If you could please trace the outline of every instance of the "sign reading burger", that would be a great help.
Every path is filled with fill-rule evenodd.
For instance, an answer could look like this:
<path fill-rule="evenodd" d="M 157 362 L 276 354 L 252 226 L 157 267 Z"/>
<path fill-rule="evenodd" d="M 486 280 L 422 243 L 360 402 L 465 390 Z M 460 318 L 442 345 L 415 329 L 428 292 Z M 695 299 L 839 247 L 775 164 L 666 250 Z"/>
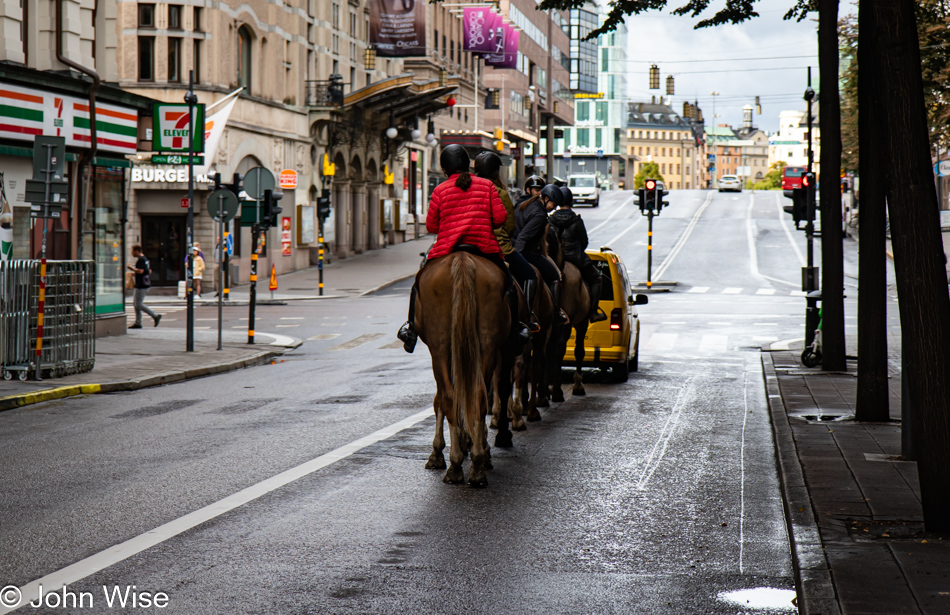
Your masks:
<path fill-rule="evenodd" d="M 280 172 L 278 181 L 281 188 L 290 189 L 296 188 L 298 183 L 298 177 L 297 172 L 291 169 L 285 169 Z"/>
<path fill-rule="evenodd" d="M 426 0 L 370 0 L 370 41 L 376 48 L 378 56 L 385 57 L 425 56 L 425 8 Z"/>

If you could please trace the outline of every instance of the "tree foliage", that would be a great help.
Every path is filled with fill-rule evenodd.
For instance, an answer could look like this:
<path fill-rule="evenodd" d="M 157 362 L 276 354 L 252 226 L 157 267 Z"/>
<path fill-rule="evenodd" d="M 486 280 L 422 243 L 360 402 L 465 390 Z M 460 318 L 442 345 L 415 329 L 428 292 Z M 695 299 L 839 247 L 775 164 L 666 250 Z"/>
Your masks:
<path fill-rule="evenodd" d="M 591 40 L 604 33 L 612 31 L 622 22 L 627 15 L 638 14 L 651 10 L 661 10 L 667 7 L 668 0 L 613 0 L 609 5 L 609 10 L 602 26 L 592 31 L 586 40 Z M 726 24 L 737 24 L 759 16 L 754 7 L 759 0 L 725 0 L 725 5 L 709 17 L 698 21 L 694 27 L 698 29 Z M 698 17 L 707 11 L 713 0 L 687 0 L 685 4 L 671 10 L 672 15 Z M 806 18 L 807 12 L 816 10 L 815 5 L 816 0 L 794 0 L 794 4 L 783 17 L 787 20 L 794 19 L 799 22 Z M 539 10 L 568 10 L 582 7 L 590 0 L 543 0 L 539 5 Z"/>
<path fill-rule="evenodd" d="M 787 162 L 783 161 L 777 161 L 771 165 L 768 172 L 763 179 L 753 184 L 751 189 L 758 190 L 777 190 L 782 188 L 782 174 Z"/>
<path fill-rule="evenodd" d="M 666 183 L 663 177 L 660 173 L 659 165 L 655 162 L 650 161 L 640 165 L 640 168 L 636 174 L 634 180 L 634 189 L 639 189 L 644 187 L 646 179 L 654 179 Z"/>

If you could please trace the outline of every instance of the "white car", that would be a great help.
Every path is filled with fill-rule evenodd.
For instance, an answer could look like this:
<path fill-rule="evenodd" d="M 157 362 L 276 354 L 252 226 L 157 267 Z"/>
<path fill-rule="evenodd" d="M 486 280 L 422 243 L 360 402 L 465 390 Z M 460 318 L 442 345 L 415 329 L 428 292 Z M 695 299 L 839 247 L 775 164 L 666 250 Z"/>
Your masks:
<path fill-rule="evenodd" d="M 574 174 L 568 177 L 567 185 L 573 195 L 574 204 L 587 204 L 593 207 L 598 207 L 599 203 L 600 190 L 596 174 Z"/>
<path fill-rule="evenodd" d="M 742 184 L 740 179 L 734 175 L 723 175 L 719 181 L 718 188 L 719 192 L 731 191 L 742 192 Z"/>

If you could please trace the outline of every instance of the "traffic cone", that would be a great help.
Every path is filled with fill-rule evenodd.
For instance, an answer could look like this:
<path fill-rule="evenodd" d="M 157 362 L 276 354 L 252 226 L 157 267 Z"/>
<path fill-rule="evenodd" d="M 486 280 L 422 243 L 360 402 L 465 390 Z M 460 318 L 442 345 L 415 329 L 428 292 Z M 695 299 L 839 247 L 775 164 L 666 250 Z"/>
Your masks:
<path fill-rule="evenodd" d="M 277 277 L 275 264 L 272 264 L 271 275 L 270 273 L 269 290 L 272 292 L 278 289 Z"/>

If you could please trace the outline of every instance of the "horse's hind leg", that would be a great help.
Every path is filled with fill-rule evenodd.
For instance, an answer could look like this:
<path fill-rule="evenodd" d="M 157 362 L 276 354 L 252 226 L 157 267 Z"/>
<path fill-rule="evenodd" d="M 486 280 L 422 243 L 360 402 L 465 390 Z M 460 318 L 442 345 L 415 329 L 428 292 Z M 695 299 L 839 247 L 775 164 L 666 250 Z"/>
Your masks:
<path fill-rule="evenodd" d="M 575 348 L 575 360 L 576 368 L 574 376 L 574 383 L 572 391 L 573 395 L 578 396 L 585 396 L 586 392 L 583 385 L 583 380 L 581 370 L 581 366 L 585 356 L 585 349 L 583 343 L 587 330 L 587 321 L 585 320 L 582 325 L 576 326 L 576 338 L 577 342 Z"/>
<path fill-rule="evenodd" d="M 499 391 L 499 380 L 501 376 L 501 371 L 497 369 L 493 376 L 493 382 L 491 399 L 492 399 L 491 417 L 490 428 L 493 429 L 498 429 L 499 419 L 499 414 L 502 410 L 502 403 Z"/>
<path fill-rule="evenodd" d="M 437 392 L 434 401 L 434 408 L 436 416 L 436 427 L 435 436 L 433 442 L 433 450 L 424 466 L 428 469 L 445 469 L 446 465 L 443 453 L 445 443 L 443 429 L 444 415 L 441 392 Z"/>
<path fill-rule="evenodd" d="M 512 372 L 514 396 L 509 405 L 511 422 L 511 429 L 517 431 L 525 430 L 526 426 L 523 417 L 524 405 L 522 399 L 522 394 L 525 386 L 526 378 L 526 370 L 523 357 L 518 357 L 515 362 Z M 496 439 L 496 446 L 500 446 L 498 443 Z"/>

